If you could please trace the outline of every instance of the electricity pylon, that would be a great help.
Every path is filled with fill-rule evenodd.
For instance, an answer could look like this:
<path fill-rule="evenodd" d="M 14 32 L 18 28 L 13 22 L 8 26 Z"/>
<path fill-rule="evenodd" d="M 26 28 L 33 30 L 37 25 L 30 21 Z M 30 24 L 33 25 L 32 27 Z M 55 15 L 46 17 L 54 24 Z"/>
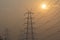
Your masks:
<path fill-rule="evenodd" d="M 2 36 L 0 34 L 0 40 L 3 40 Z"/>
<path fill-rule="evenodd" d="M 5 31 L 4 37 L 5 35 L 4 40 L 8 40 L 8 28 L 6 28 Z"/>
<path fill-rule="evenodd" d="M 26 24 L 25 22 L 26 26 L 26 34 L 25 32 L 26 35 L 24 39 L 25 40 L 34 40 L 34 36 L 33 29 L 33 19 L 32 21 L 33 17 L 32 19 L 33 12 L 29 11 L 25 13 L 26 15 Z"/>

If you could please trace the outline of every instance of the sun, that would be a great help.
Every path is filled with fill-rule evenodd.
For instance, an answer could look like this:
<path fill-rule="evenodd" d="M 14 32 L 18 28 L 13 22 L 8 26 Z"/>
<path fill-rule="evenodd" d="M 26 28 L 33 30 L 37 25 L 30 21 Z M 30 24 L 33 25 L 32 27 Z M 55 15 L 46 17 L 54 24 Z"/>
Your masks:
<path fill-rule="evenodd" d="M 42 7 L 44 10 L 46 8 L 46 4 L 42 4 L 41 8 Z"/>
<path fill-rule="evenodd" d="M 46 4 L 42 4 L 41 7 L 42 9 L 46 9 L 47 7 L 47 5 Z"/>

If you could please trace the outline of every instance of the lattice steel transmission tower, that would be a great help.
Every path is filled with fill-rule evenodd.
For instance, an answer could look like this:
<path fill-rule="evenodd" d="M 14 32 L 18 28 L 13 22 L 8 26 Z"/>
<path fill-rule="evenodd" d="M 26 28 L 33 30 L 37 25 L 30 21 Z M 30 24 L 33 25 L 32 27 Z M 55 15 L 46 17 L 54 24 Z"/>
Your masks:
<path fill-rule="evenodd" d="M 33 22 L 32 18 L 33 20 L 32 14 L 33 16 L 33 12 L 29 11 L 25 13 L 26 19 L 26 24 L 25 22 L 26 26 L 26 33 L 25 31 L 26 36 L 25 36 L 24 40 L 34 40 L 34 33 L 33 26 Z"/>
<path fill-rule="evenodd" d="M 5 35 L 4 40 L 8 40 L 8 28 L 6 28 L 5 31 L 4 37 Z"/>

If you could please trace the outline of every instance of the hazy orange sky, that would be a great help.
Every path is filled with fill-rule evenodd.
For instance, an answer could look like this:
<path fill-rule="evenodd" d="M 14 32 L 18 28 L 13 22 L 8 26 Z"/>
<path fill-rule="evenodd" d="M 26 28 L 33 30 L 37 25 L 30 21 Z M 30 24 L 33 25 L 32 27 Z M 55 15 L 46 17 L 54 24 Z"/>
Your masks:
<path fill-rule="evenodd" d="M 48 32 L 45 30 L 53 25 L 55 25 L 55 23 L 57 23 L 60 22 L 59 16 L 60 17 L 60 14 L 59 13 L 60 13 L 60 9 L 59 8 L 60 8 L 60 0 L 0 0 L 0 31 L 2 30 L 2 31 L 4 31 L 3 29 L 5 28 L 8 27 L 9 30 L 9 38 L 11 38 L 11 40 L 17 40 L 18 39 L 21 32 L 19 32 L 25 28 L 22 26 L 24 22 L 24 14 L 27 10 L 31 10 L 32 9 L 34 13 L 37 13 L 34 15 L 35 18 L 38 18 L 35 21 L 39 21 L 35 24 L 40 23 L 41 25 L 38 24 L 40 26 L 43 26 L 41 28 L 42 31 L 41 32 L 43 32 L 41 33 L 42 35 L 37 37 L 41 37 L 42 40 L 47 34 L 49 35 Z M 43 2 L 47 3 L 48 5 L 50 5 L 49 9 L 48 10 L 43 10 L 43 11 L 40 9 L 40 4 Z M 50 22 L 48 24 L 45 24 L 45 22 L 46 22 L 50 20 Z M 37 26 L 38 30 L 37 31 L 40 31 L 40 29 Z M 56 26 L 59 26 L 60 23 L 59 24 L 56 24 Z M 53 6 L 53 9 L 51 5 L 55 5 L 55 6 Z M 51 31 L 49 30 L 51 32 L 53 30 L 53 31 L 56 31 L 52 29 Z M 46 31 L 46 33 L 43 35 L 42 33 L 44 33 Z M 47 13 L 47 14 L 44 14 L 44 13 Z M 41 17 L 41 20 L 40 20 L 40 17 Z M 55 6 L 57 6 L 56 8 Z M 57 13 L 56 15 L 55 13 Z M 43 25 L 44 23 L 45 25 Z M 42 14 L 40 15 L 40 14 Z M 53 16 L 53 15 L 55 15 Z M 45 27 L 47 27 L 45 28 Z M 45 29 L 43 30 L 43 29 Z M 57 12 L 56 11 L 57 11 Z M 55 19 L 55 20 L 54 19 Z M 59 27 L 60 28 L 60 27 Z M 58 28 L 57 28 L 58 29 Z M 53 32 L 52 32 L 53 33 Z M 42 36 L 42 37 L 41 36 Z M 60 36 L 59 36 L 60 37 Z M 47 40 L 48 40 L 48 39 Z"/>

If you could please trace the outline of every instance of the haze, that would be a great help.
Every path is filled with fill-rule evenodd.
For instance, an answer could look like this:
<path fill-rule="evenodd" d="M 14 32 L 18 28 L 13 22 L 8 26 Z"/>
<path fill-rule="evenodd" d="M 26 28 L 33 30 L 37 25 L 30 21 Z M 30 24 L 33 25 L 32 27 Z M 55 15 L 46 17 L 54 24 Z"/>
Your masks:
<path fill-rule="evenodd" d="M 34 28 L 34 32 L 36 33 L 35 37 L 37 38 L 37 37 L 39 38 L 35 40 L 60 40 L 60 0 L 0 0 L 0 34 L 1 32 L 0 36 L 2 33 L 2 36 L 5 32 L 5 29 L 8 28 L 8 35 L 9 33 L 8 39 L 11 40 L 18 40 L 22 38 L 24 38 L 20 36 L 23 35 L 24 30 L 24 26 L 23 25 L 25 21 L 24 18 L 24 16 L 25 18 L 24 13 L 27 12 L 27 10 L 31 10 L 31 8 L 34 13 L 34 16 L 32 17 L 36 18 L 34 20 L 35 23 Z M 45 10 L 39 8 L 39 7 L 42 2 L 47 2 L 48 4 L 49 5 L 56 5 L 52 7 L 53 6 L 49 6 L 49 8 L 51 9 Z"/>

